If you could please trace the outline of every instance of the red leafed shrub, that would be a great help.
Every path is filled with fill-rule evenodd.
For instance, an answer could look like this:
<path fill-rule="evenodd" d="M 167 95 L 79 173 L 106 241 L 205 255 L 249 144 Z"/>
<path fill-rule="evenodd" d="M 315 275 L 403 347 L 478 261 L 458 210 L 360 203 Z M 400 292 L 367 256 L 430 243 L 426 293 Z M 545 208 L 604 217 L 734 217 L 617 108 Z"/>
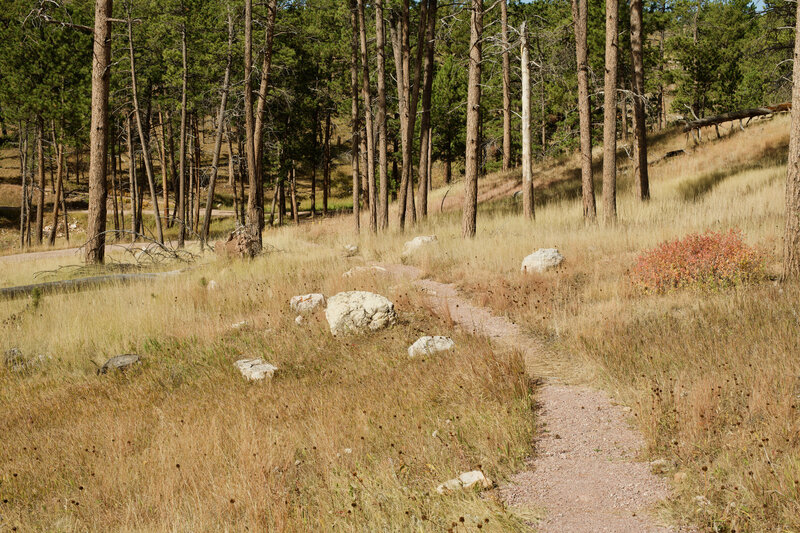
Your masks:
<path fill-rule="evenodd" d="M 721 289 L 755 281 L 765 276 L 765 259 L 762 253 L 745 243 L 741 231 L 732 229 L 727 232 L 715 232 L 711 231 L 701 234 L 690 234 L 681 239 L 665 242 L 653 249 L 641 254 L 630 273 L 633 284 L 644 291 L 662 293 L 675 289 L 692 288 L 707 290 Z"/>

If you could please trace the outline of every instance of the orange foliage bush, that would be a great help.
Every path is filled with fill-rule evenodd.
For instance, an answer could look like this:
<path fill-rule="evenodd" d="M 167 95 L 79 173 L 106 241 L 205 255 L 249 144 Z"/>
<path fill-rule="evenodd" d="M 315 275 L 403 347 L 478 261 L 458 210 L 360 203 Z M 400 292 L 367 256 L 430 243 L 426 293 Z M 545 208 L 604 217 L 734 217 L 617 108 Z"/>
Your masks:
<path fill-rule="evenodd" d="M 765 276 L 765 259 L 763 254 L 743 241 L 742 231 L 732 229 L 726 232 L 709 231 L 702 234 L 690 234 L 681 239 L 665 242 L 653 249 L 642 253 L 630 272 L 631 280 L 635 286 L 647 292 L 663 293 L 674 289 L 691 288 L 713 290 L 725 288 L 755 281 Z"/>

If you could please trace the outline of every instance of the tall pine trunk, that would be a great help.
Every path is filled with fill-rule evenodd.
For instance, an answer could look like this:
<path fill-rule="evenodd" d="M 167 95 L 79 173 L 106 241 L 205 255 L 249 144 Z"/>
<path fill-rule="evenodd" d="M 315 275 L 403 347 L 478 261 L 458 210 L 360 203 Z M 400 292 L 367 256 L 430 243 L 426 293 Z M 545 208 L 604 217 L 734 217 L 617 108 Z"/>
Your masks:
<path fill-rule="evenodd" d="M 260 241 L 260 231 L 264 226 L 263 171 L 263 155 L 264 151 L 263 140 L 263 133 L 265 117 L 266 99 L 269 83 L 269 76 L 271 67 L 275 22 L 277 14 L 277 0 L 269 0 L 267 6 L 268 11 L 265 32 L 265 49 L 262 61 L 261 74 L 253 136 L 258 192 L 257 197 L 259 224 L 259 243 Z"/>
<path fill-rule="evenodd" d="M 324 150 L 323 177 L 323 215 L 328 215 L 328 202 L 330 187 L 330 161 L 331 157 L 330 148 L 331 120 L 330 111 L 326 111 L 326 116 Z"/>
<path fill-rule="evenodd" d="M 501 31 L 503 52 L 502 53 L 503 104 L 503 158 L 502 167 L 504 172 L 509 170 L 511 162 L 511 109 L 510 86 L 510 63 L 509 52 L 508 29 L 507 0 L 500 0 L 501 14 Z"/>
<path fill-rule="evenodd" d="M 258 249 L 261 245 L 260 218 L 258 200 L 258 192 L 259 184 L 256 159 L 254 133 L 254 122 L 251 79 L 252 73 L 252 0 L 245 0 L 245 30 L 244 53 L 244 96 L 245 118 L 245 151 L 247 163 L 248 183 L 249 187 L 247 205 L 247 225 L 250 238 L 258 243 Z"/>
<path fill-rule="evenodd" d="M 359 31 L 360 51 L 362 70 L 362 96 L 364 103 L 365 129 L 365 139 L 366 151 L 365 155 L 366 167 L 363 171 L 367 179 L 368 202 L 370 215 L 369 224 L 370 229 L 373 233 L 377 231 L 377 209 L 375 184 L 373 120 L 372 113 L 369 74 L 369 67 L 367 43 L 366 22 L 364 10 L 364 0 L 357 0 Z"/>
<path fill-rule="evenodd" d="M 358 88 L 358 75 L 359 33 L 356 0 L 350 0 L 351 43 L 351 120 L 352 136 L 351 143 L 353 208 L 354 222 L 356 233 L 360 232 L 360 189 L 359 166 L 359 111 Z"/>
<path fill-rule="evenodd" d="M 635 147 L 635 186 L 638 199 L 645 200 L 650 198 L 647 155 L 646 117 L 644 79 L 643 46 L 642 0 L 631 0 L 630 24 L 631 28 L 631 46 L 633 69 L 633 108 Z"/>
<path fill-rule="evenodd" d="M 783 278 L 796 280 L 800 278 L 800 22 L 800 2 L 798 2 L 797 9 L 794 54 L 792 101 L 790 138 L 786 192 L 786 216 L 784 241 Z"/>
<path fill-rule="evenodd" d="M 182 76 L 181 110 L 179 160 L 178 194 L 177 207 L 177 214 L 179 227 L 178 238 L 178 247 L 182 248 L 185 242 L 186 228 L 186 159 L 187 129 L 187 96 L 188 74 L 188 56 L 186 40 L 186 29 L 184 25 L 181 29 Z"/>
<path fill-rule="evenodd" d="M 604 223 L 610 225 L 615 223 L 617 218 L 616 205 L 616 163 L 617 107 L 616 103 L 617 81 L 618 45 L 619 40 L 618 29 L 618 0 L 606 0 L 606 43 L 605 66 L 604 103 L 604 132 L 603 183 Z"/>
<path fill-rule="evenodd" d="M 525 218 L 533 219 L 535 215 L 534 206 L 534 194 L 532 174 L 531 141 L 531 101 L 530 68 L 527 30 L 524 21 L 520 30 L 521 42 L 520 46 L 521 52 L 522 111 L 522 170 L 523 214 Z"/>
<path fill-rule="evenodd" d="M 428 193 L 430 189 L 431 151 L 431 106 L 433 75 L 436 15 L 437 11 L 437 0 L 428 0 L 428 9 L 425 40 L 424 81 L 422 96 L 422 105 L 420 123 L 420 158 L 418 167 L 420 176 L 419 185 L 419 218 L 427 218 L 428 208 Z"/>
<path fill-rule="evenodd" d="M 55 127 L 53 124 L 52 132 L 53 142 L 56 152 L 56 163 L 57 167 L 56 174 L 56 191 L 53 200 L 53 220 L 48 240 L 50 246 L 54 245 L 57 231 L 60 202 L 63 194 L 63 145 L 57 140 Z"/>
<path fill-rule="evenodd" d="M 596 205 L 594 189 L 592 162 L 592 146 L 591 105 L 589 93 L 588 68 L 588 43 L 587 39 L 588 17 L 588 0 L 572 0 L 572 9 L 576 42 L 577 75 L 578 87 L 578 98 L 581 156 L 582 193 L 583 213 L 585 220 L 593 222 L 596 218 Z"/>
<path fill-rule="evenodd" d="M 481 47 L 483 19 L 483 0 L 472 0 L 468 84 L 467 107 L 466 140 L 465 171 L 465 194 L 462 221 L 462 237 L 471 238 L 476 235 L 476 225 L 479 161 L 479 131 L 481 87 Z"/>
<path fill-rule="evenodd" d="M 36 146 L 37 172 L 38 180 L 35 237 L 37 244 L 42 244 L 43 238 L 43 227 L 45 203 L 45 190 L 46 184 L 45 177 L 43 141 L 44 133 L 44 125 L 43 120 L 40 116 L 37 121 Z"/>
<path fill-rule="evenodd" d="M 386 96 L 385 75 L 385 29 L 383 7 L 383 0 L 375 0 L 376 24 L 377 68 L 377 87 L 378 107 L 377 111 L 378 141 L 379 183 L 380 192 L 378 222 L 378 226 L 381 230 L 388 228 L 388 207 L 389 203 L 388 184 L 387 132 Z"/>

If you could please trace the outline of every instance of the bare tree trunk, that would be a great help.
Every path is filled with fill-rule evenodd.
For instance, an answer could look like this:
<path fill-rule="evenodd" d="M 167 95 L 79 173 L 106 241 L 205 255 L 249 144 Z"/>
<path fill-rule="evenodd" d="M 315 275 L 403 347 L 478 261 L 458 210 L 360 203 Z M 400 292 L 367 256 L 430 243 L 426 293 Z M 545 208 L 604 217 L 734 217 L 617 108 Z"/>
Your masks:
<path fill-rule="evenodd" d="M 228 25 L 228 47 L 227 60 L 219 109 L 217 116 L 217 126 L 212 163 L 211 173 L 208 186 L 208 191 L 203 225 L 200 236 L 201 248 L 207 240 L 209 231 L 212 212 L 215 187 L 218 171 L 219 158 L 221 149 L 225 118 L 225 112 L 229 88 L 229 84 L 232 61 L 232 51 L 234 36 L 234 27 L 233 20 L 229 4 L 227 17 Z M 232 168 L 231 164 L 228 168 Z"/>
<path fill-rule="evenodd" d="M 604 108 L 604 139 L 603 180 L 604 224 L 611 225 L 616 222 L 616 162 L 617 108 L 616 103 L 617 81 L 618 46 L 619 37 L 618 30 L 618 0 L 606 0 L 606 44 L 605 67 Z"/>
<path fill-rule="evenodd" d="M 522 111 L 522 176 L 523 210 L 524 217 L 531 219 L 535 218 L 534 203 L 534 194 L 532 174 L 531 143 L 531 135 L 530 68 L 527 29 L 524 21 L 520 30 L 521 42 L 520 46 L 521 52 Z"/>
<path fill-rule="evenodd" d="M 249 236 L 258 242 L 258 247 L 261 248 L 260 215 L 258 201 L 258 191 L 259 185 L 254 136 L 254 123 L 251 80 L 252 72 L 252 0 L 245 0 L 245 31 L 244 54 L 244 88 L 245 126 L 246 133 L 245 144 L 245 150 L 247 161 L 248 182 L 249 186 L 247 208 L 247 223 Z"/>
<path fill-rule="evenodd" d="M 19 142 L 18 146 L 19 152 L 21 183 L 20 223 L 20 248 L 24 250 L 26 243 L 26 233 L 25 233 L 27 213 L 28 184 L 27 177 L 28 170 L 27 139 L 28 139 L 27 124 L 23 130 L 23 125 L 21 121 L 18 126 L 18 134 Z"/>
<path fill-rule="evenodd" d="M 383 230 L 388 228 L 388 207 L 389 203 L 388 186 L 387 132 L 385 69 L 385 29 L 383 7 L 383 0 L 375 0 L 376 24 L 377 68 L 377 86 L 378 108 L 377 112 L 378 134 L 379 182 L 380 193 L 378 223 L 378 227 Z"/>
<path fill-rule="evenodd" d="M 291 160 L 291 202 L 292 206 L 293 220 L 296 225 L 299 225 L 299 208 L 297 199 L 296 172 L 295 162 Z"/>
<path fill-rule="evenodd" d="M 240 223 L 239 210 L 239 196 L 237 193 L 237 182 L 234 161 L 234 152 L 232 138 L 232 133 L 229 126 L 228 128 L 227 135 L 228 157 L 228 165 L 229 181 L 232 185 L 232 188 L 234 200 L 234 213 L 236 224 Z"/>
<path fill-rule="evenodd" d="M 183 248 L 185 243 L 186 227 L 186 155 L 187 133 L 187 96 L 188 74 L 188 57 L 186 41 L 186 31 L 185 26 L 181 26 L 182 73 L 181 115 L 180 132 L 178 192 L 177 208 L 179 229 L 178 238 L 178 248 Z"/>
<path fill-rule="evenodd" d="M 158 114 L 160 135 L 156 132 L 157 147 L 160 155 L 160 159 L 162 175 L 162 190 L 164 205 L 163 223 L 168 229 L 169 225 L 169 202 L 168 192 L 169 188 L 168 169 L 168 160 L 166 154 L 166 138 L 163 114 L 159 104 Z"/>
<path fill-rule="evenodd" d="M 330 187 L 330 161 L 331 157 L 330 150 L 330 145 L 331 123 L 330 111 L 326 111 L 326 118 L 324 148 L 323 186 L 323 215 L 328 215 L 328 202 Z"/>
<path fill-rule="evenodd" d="M 592 167 L 591 110 L 588 76 L 588 44 L 587 39 L 588 17 L 588 0 L 572 0 L 572 9 L 576 42 L 579 117 L 580 127 L 581 162 L 583 214 L 586 221 L 594 221 L 596 217 L 596 207 Z"/>
<path fill-rule="evenodd" d="M 112 202 L 114 213 L 114 235 L 116 240 L 119 240 L 121 236 L 119 216 L 118 192 L 117 167 L 116 147 L 115 136 L 115 128 L 113 123 L 110 128 L 111 132 L 111 137 L 110 148 L 111 152 L 110 156 L 111 166 L 112 196 Z"/>
<path fill-rule="evenodd" d="M 646 117 L 644 82 L 642 0 L 631 0 L 630 24 L 631 28 L 631 47 L 633 67 L 633 106 L 635 145 L 635 180 L 637 197 L 642 200 L 650 199 L 647 154 Z"/>
<path fill-rule="evenodd" d="M 140 143 L 142 147 L 142 154 L 151 197 L 158 242 L 163 243 L 164 239 L 160 213 L 158 205 L 158 196 L 156 192 L 154 173 L 150 159 L 148 138 L 143 127 L 141 113 L 139 105 L 135 66 L 131 17 L 130 19 L 130 12 L 127 21 L 131 83 L 134 111 Z"/>
<path fill-rule="evenodd" d="M 784 240 L 783 275 L 784 279 L 792 279 L 797 280 L 800 276 L 800 24 L 796 24 L 795 36 L 793 82 L 790 140 L 786 189 L 786 216 Z M 800 2 L 798 2 L 796 20 L 800 21 Z"/>
<path fill-rule="evenodd" d="M 87 230 L 86 263 L 103 263 L 105 248 L 107 181 L 108 108 L 111 48 L 111 23 L 109 19 L 112 14 L 112 0 L 96 0 L 94 30 L 90 139 L 89 190 L 89 209 Z"/>
<path fill-rule="evenodd" d="M 267 6 L 268 12 L 265 33 L 265 50 L 262 62 L 261 75 L 254 129 L 254 146 L 258 186 L 258 193 L 257 197 L 259 210 L 259 235 L 264 226 L 263 171 L 263 133 L 265 116 L 266 102 L 271 64 L 274 35 L 275 22 L 277 14 L 277 0 L 269 0 Z"/>
<path fill-rule="evenodd" d="M 628 139 L 628 124 L 627 101 L 627 97 L 623 94 L 620 99 L 619 105 L 620 109 L 621 119 L 621 139 L 625 144 Z M 624 79 L 623 84 L 624 86 Z"/>
<path fill-rule="evenodd" d="M 374 150 L 373 123 L 369 77 L 369 65 L 367 44 L 366 23 L 364 11 L 364 0 L 357 0 L 359 28 L 360 51 L 362 70 L 362 96 L 364 103 L 364 107 L 366 138 L 366 150 L 365 157 L 367 166 L 364 170 L 367 180 L 368 201 L 370 214 L 369 223 L 370 231 L 374 233 L 377 229 L 377 209 L 375 183 L 375 167 L 374 163 L 375 157 Z"/>
<path fill-rule="evenodd" d="M 311 161 L 311 183 L 310 206 L 310 213 L 312 220 L 316 217 L 316 189 L 317 181 L 316 177 L 317 171 L 318 140 L 319 120 L 319 107 L 315 106 L 313 121 L 313 132 L 312 130 L 313 143 Z"/>
<path fill-rule="evenodd" d="M 200 214 L 200 198 L 202 158 L 202 144 L 200 133 L 198 116 L 194 114 L 194 124 L 195 140 L 194 144 L 195 154 L 194 194 L 192 222 L 193 231 L 199 234 Z"/>
<path fill-rule="evenodd" d="M 504 172 L 509 170 L 511 162 L 511 109 L 510 86 L 510 65 L 509 52 L 508 29 L 507 0 L 500 0 L 501 14 L 501 22 L 502 44 L 503 48 L 502 57 L 503 99 L 503 162 L 502 167 Z"/>
<path fill-rule="evenodd" d="M 359 129 L 358 73 L 359 37 L 359 32 L 356 0 L 350 0 L 351 44 L 351 114 L 352 140 L 351 152 L 352 162 L 353 192 L 353 213 L 356 233 L 360 232 L 360 208 L 359 151 Z"/>
<path fill-rule="evenodd" d="M 120 177 L 118 181 L 119 197 L 120 221 L 120 225 L 118 226 L 124 234 L 125 228 L 124 193 L 123 192 L 122 178 Z M 115 141 L 113 145 L 118 147 L 117 161 L 116 166 L 119 170 L 121 174 L 122 170 L 122 145 L 120 140 L 118 145 Z M 67 176 L 66 177 L 68 183 L 69 173 L 69 165 L 65 164 Z M 117 237 L 122 239 L 122 232 Z"/>
<path fill-rule="evenodd" d="M 462 237 L 471 238 L 476 235 L 476 224 L 479 162 L 479 131 L 481 87 L 481 62 L 483 14 L 483 0 L 472 0 L 468 85 L 467 108 L 465 172 L 465 193 L 462 222 Z"/>
<path fill-rule="evenodd" d="M 57 231 L 59 210 L 63 184 L 63 145 L 59 143 L 56 136 L 55 123 L 52 127 L 53 146 L 55 147 L 56 163 L 57 167 L 56 190 L 53 201 L 53 221 L 48 240 L 50 246 L 54 245 Z"/>
<path fill-rule="evenodd" d="M 426 218 L 428 211 L 428 192 L 430 188 L 430 175 L 431 145 L 430 141 L 432 136 L 430 114 L 432 91 L 434 58 L 435 30 L 437 7 L 437 0 L 427 0 L 428 4 L 427 25 L 425 39 L 424 82 L 422 97 L 422 106 L 420 122 L 420 132 L 419 189 L 419 218 Z"/>
<path fill-rule="evenodd" d="M 45 189 L 46 185 L 45 178 L 45 168 L 43 144 L 44 130 L 43 120 L 40 116 L 37 120 L 36 146 L 37 154 L 36 156 L 37 162 L 38 188 L 37 193 L 37 206 L 36 217 L 35 236 L 37 244 L 42 244 L 43 236 L 43 225 L 45 204 Z"/>
<path fill-rule="evenodd" d="M 130 114 L 126 118 L 126 137 L 128 146 L 129 168 L 129 190 L 131 201 L 131 227 L 133 234 L 133 240 L 137 239 L 135 234 L 138 230 L 139 226 L 139 222 L 137 218 L 139 211 L 137 207 L 138 197 L 138 182 L 136 174 L 136 169 L 134 145 L 130 120 Z"/>

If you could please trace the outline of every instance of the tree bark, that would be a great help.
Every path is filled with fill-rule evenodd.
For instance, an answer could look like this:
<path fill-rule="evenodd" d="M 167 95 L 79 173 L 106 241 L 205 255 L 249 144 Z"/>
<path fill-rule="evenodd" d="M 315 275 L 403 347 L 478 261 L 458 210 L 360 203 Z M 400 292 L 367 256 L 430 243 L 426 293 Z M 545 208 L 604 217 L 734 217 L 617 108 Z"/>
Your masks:
<path fill-rule="evenodd" d="M 466 138 L 465 174 L 465 194 L 462 221 L 462 237 L 471 238 L 476 235 L 477 194 L 477 186 L 479 166 L 479 131 L 481 87 L 481 44 L 483 20 L 483 0 L 472 0 L 468 84 Z"/>
<path fill-rule="evenodd" d="M 21 121 L 18 126 L 18 135 L 19 143 L 18 143 L 20 167 L 21 183 L 20 223 L 20 248 L 24 250 L 26 243 L 26 234 L 25 230 L 26 226 L 28 190 L 27 171 L 28 173 L 27 138 L 28 140 L 27 125 L 24 130 Z"/>
<path fill-rule="evenodd" d="M 271 64 L 275 24 L 277 12 L 277 0 L 269 0 L 267 6 L 268 11 L 265 32 L 265 48 L 263 57 L 256 115 L 255 120 L 253 141 L 254 145 L 258 193 L 257 197 L 259 210 L 259 243 L 260 241 L 260 232 L 264 226 L 263 176 L 263 133 L 265 117 L 266 102 Z"/>
<path fill-rule="evenodd" d="M 128 40 L 132 94 L 134 110 L 139 138 L 142 149 L 142 155 L 151 198 L 158 242 L 163 243 L 164 239 L 160 213 L 158 205 L 158 196 L 156 192 L 154 173 L 150 157 L 148 137 L 145 132 L 142 122 L 141 112 L 139 106 L 134 54 L 132 30 L 132 22 L 129 14 L 127 22 L 128 30 Z"/>
<path fill-rule="evenodd" d="M 582 189 L 583 216 L 586 220 L 592 222 L 596 219 L 596 206 L 593 177 L 592 160 L 591 106 L 589 93 L 588 70 L 588 43 L 587 39 L 588 17 L 588 0 L 572 0 L 572 9 L 576 42 L 578 97 L 580 132 Z"/>
<path fill-rule="evenodd" d="M 202 157 L 202 143 L 199 126 L 200 118 L 195 113 L 194 118 L 194 142 L 195 158 L 194 190 L 193 217 L 192 228 L 195 233 L 199 233 L 200 215 L 200 200 Z"/>
<path fill-rule="evenodd" d="M 534 194 L 532 174 L 531 143 L 531 105 L 530 66 L 526 23 L 524 21 L 520 30 L 521 40 L 520 48 L 521 52 L 522 109 L 522 170 L 523 216 L 531 220 L 535 217 L 534 204 Z"/>
<path fill-rule="evenodd" d="M 637 196 L 641 200 L 646 200 L 650 198 L 647 154 L 646 117 L 644 79 L 643 44 L 642 0 L 631 0 L 630 24 L 631 28 L 631 46 L 633 69 L 633 106 L 635 149 L 635 183 Z"/>
<path fill-rule="evenodd" d="M 604 136 L 603 179 L 604 222 L 607 226 L 615 223 L 617 218 L 616 205 L 616 164 L 617 108 L 616 104 L 618 51 L 618 0 L 606 0 L 606 43 L 605 66 L 604 103 Z"/>
<path fill-rule="evenodd" d="M 437 7 L 437 0 L 427 0 L 428 8 L 425 41 L 424 79 L 420 125 L 420 134 L 419 187 L 419 218 L 426 218 L 428 211 L 428 192 L 430 188 L 430 182 L 431 138 L 432 134 L 430 117 L 434 60 L 435 30 Z"/>
<path fill-rule="evenodd" d="M 291 200 L 293 219 L 295 225 L 299 225 L 299 208 L 297 198 L 296 173 L 295 162 L 291 160 Z"/>
<path fill-rule="evenodd" d="M 323 215 L 327 216 L 328 212 L 328 202 L 330 187 L 330 161 L 331 157 L 330 150 L 330 145 L 331 123 L 330 111 L 326 111 L 326 116 L 324 150 L 323 177 Z"/>
<path fill-rule="evenodd" d="M 785 279 L 800 279 L 800 23 L 797 23 L 795 33 L 792 102 L 792 110 L 786 191 L 786 216 L 784 242 L 783 275 Z M 800 2 L 798 2 L 796 20 L 800 22 Z"/>
<path fill-rule="evenodd" d="M 377 114 L 378 136 L 379 180 L 380 193 L 378 223 L 378 227 L 382 230 L 388 229 L 388 207 L 389 203 L 388 186 L 387 132 L 385 69 L 385 29 L 383 7 L 383 0 L 375 0 L 376 23 L 377 69 L 377 87 L 378 107 Z"/>
<path fill-rule="evenodd" d="M 351 44 L 351 119 L 352 136 L 351 146 L 353 189 L 353 213 L 356 233 L 360 232 L 360 205 L 359 152 L 359 114 L 358 81 L 359 30 L 356 0 L 350 0 Z"/>
<path fill-rule="evenodd" d="M 357 0 L 359 31 L 360 51 L 362 70 L 362 96 L 364 103 L 364 109 L 366 137 L 366 167 L 364 171 L 367 178 L 367 187 L 370 216 L 369 221 L 370 231 L 374 233 L 377 229 L 377 209 L 375 183 L 375 179 L 373 121 L 371 102 L 368 51 L 367 45 L 366 24 L 364 9 L 364 0 Z"/>
<path fill-rule="evenodd" d="M 54 124 L 52 130 L 53 140 L 53 145 L 56 151 L 56 163 L 57 167 L 56 174 L 56 189 L 53 201 L 53 221 L 48 240 L 50 246 L 54 246 L 57 230 L 60 201 L 63 191 L 63 145 L 58 142 Z"/>
<path fill-rule="evenodd" d="M 168 164 L 166 142 L 166 137 L 163 113 L 159 105 L 158 113 L 159 127 L 160 132 L 156 132 L 157 149 L 159 150 L 162 175 L 162 190 L 164 206 L 163 224 L 169 228 L 169 203 L 168 190 L 169 192 Z"/>
<path fill-rule="evenodd" d="M 260 216 L 258 202 L 258 191 L 259 183 L 256 163 L 254 123 L 251 80 L 252 72 L 252 0 L 245 0 L 245 30 L 244 53 L 244 97 L 246 138 L 245 139 L 245 150 L 247 161 L 248 182 L 249 186 L 247 208 L 247 224 L 250 237 L 258 242 L 258 247 L 261 248 Z"/>
<path fill-rule="evenodd" d="M 186 159 L 187 129 L 187 96 L 188 74 L 188 57 L 186 41 L 186 30 L 184 25 L 181 29 L 182 75 L 181 114 L 179 160 L 179 175 L 177 208 L 179 229 L 178 238 L 178 248 L 183 248 L 185 243 L 186 225 Z"/>
<path fill-rule="evenodd" d="M 112 14 L 112 0 L 96 0 L 94 28 L 90 138 L 89 191 L 89 208 L 87 229 L 86 262 L 99 264 L 104 262 L 105 243 L 107 184 L 108 103 L 109 93 L 111 46 L 111 23 L 109 19 Z"/>
<path fill-rule="evenodd" d="M 509 170 L 511 162 L 511 109 L 510 86 L 510 65 L 509 52 L 508 29 L 507 0 L 500 0 L 501 14 L 501 30 L 503 51 L 502 56 L 503 100 L 503 160 L 502 167 L 504 172 Z"/>
<path fill-rule="evenodd" d="M 43 118 L 39 117 L 37 121 L 37 130 L 36 147 L 37 153 L 36 157 L 37 161 L 37 171 L 38 181 L 35 238 L 37 244 L 42 244 L 43 238 L 43 227 L 45 203 L 45 189 L 46 185 L 45 176 L 45 168 L 43 144 L 44 130 Z"/>
<path fill-rule="evenodd" d="M 117 165 L 115 132 L 114 124 L 112 124 L 110 130 L 111 137 L 110 146 L 111 175 L 112 189 L 112 200 L 114 225 L 115 233 L 114 231 L 115 240 L 119 240 L 121 236 L 119 215 L 118 192 Z"/>

